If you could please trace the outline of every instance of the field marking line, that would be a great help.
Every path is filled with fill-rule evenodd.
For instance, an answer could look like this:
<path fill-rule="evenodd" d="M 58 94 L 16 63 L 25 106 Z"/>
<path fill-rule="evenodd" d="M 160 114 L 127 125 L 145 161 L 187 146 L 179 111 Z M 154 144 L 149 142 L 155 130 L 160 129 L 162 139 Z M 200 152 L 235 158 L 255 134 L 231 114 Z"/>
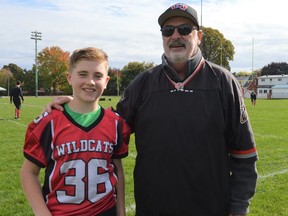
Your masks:
<path fill-rule="evenodd" d="M 11 120 L 7 119 L 3 119 L 1 120 L 7 121 L 11 123 L 13 123 L 19 125 L 19 126 L 27 128 L 27 125 L 22 123 L 18 122 L 18 120 Z"/>
<path fill-rule="evenodd" d="M 26 107 L 24 106 L 28 107 L 32 107 L 43 108 L 43 109 L 46 107 L 38 105 L 28 104 L 22 103 L 21 106 Z"/>
<path fill-rule="evenodd" d="M 278 172 L 270 173 L 265 175 L 261 175 L 257 178 L 260 180 L 263 180 L 270 177 L 274 177 L 276 175 L 284 174 L 288 172 L 288 169 L 283 169 L 285 170 L 276 171 Z"/>
<path fill-rule="evenodd" d="M 28 107 L 32 107 L 43 108 L 44 110 L 44 106 L 36 105 L 28 103 L 24 103 L 26 102 L 22 103 L 21 102 L 21 107 L 26 107 L 24 106 Z M 13 105 L 14 107 L 14 104 L 12 104 L 4 102 L 5 103 L 0 103 L 0 104 L 5 105 L 11 105 L 12 106 Z"/>
<path fill-rule="evenodd" d="M 136 203 L 132 204 L 126 207 L 126 213 L 127 213 L 135 211 L 136 207 L 135 204 Z"/>
<path fill-rule="evenodd" d="M 129 157 L 136 158 L 136 155 L 138 154 L 134 153 L 128 153 L 128 155 Z"/>

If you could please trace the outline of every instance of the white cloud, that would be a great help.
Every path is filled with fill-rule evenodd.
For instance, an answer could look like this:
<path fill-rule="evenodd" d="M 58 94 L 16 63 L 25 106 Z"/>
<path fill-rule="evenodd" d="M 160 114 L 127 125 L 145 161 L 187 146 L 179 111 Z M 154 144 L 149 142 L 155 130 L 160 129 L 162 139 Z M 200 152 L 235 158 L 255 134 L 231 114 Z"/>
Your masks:
<path fill-rule="evenodd" d="M 288 49 L 287 45 L 288 39 L 288 34 L 286 21 L 288 18 L 288 14 L 281 0 L 268 1 L 258 0 L 233 0 L 231 1 L 216 1 L 204 4 L 203 8 L 204 26 L 214 27 L 224 34 L 225 38 L 231 41 L 235 48 L 234 61 L 230 63 L 232 70 L 246 70 L 251 71 L 252 67 L 252 46 L 254 48 L 253 63 L 254 69 L 259 69 L 273 61 L 276 62 L 287 62 L 287 57 Z M 253 37 L 254 39 L 254 46 L 252 42 Z"/>
<path fill-rule="evenodd" d="M 30 39 L 31 32 L 36 30 L 42 32 L 42 41 L 38 41 L 38 50 L 53 46 L 59 46 L 65 51 L 71 52 L 75 49 L 87 46 L 96 46 L 101 48 L 109 54 L 111 67 L 121 68 L 131 61 L 140 61 L 160 63 L 161 56 L 163 52 L 161 37 L 157 20 L 160 14 L 168 7 L 177 2 L 169 0 L 160 1 L 144 0 L 116 0 L 112 1 L 100 0 L 88 0 L 84 1 L 78 0 L 28 0 L 24 1 L 16 0 L 0 0 L 1 9 L 0 36 L 0 69 L 4 64 L 14 63 L 23 68 L 31 69 L 34 62 L 34 41 Z M 254 69 L 258 69 L 272 62 L 287 62 L 288 45 L 287 47 L 288 34 L 286 23 L 288 14 L 281 0 L 276 0 L 268 3 L 262 0 L 202 0 L 202 17 L 201 13 L 201 0 L 182 1 L 191 5 L 197 10 L 199 21 L 202 20 L 204 26 L 217 29 L 224 34 L 224 37 L 232 42 L 235 48 L 234 61 L 230 62 L 233 71 L 245 70 L 252 71 L 252 38 L 254 38 Z"/>

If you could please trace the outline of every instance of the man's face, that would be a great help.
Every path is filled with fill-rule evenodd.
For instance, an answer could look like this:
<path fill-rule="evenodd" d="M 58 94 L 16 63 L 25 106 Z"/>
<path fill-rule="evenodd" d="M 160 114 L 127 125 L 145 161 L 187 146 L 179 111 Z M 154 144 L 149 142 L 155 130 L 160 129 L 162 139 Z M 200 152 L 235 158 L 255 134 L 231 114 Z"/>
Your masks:
<path fill-rule="evenodd" d="M 202 32 L 195 29 L 193 29 L 191 33 L 187 35 L 181 35 L 176 28 L 171 36 L 164 36 L 162 35 L 164 51 L 166 57 L 169 63 L 176 64 L 184 63 L 190 58 L 195 55 L 198 49 L 198 45 L 200 45 L 202 37 Z M 169 19 L 164 23 L 163 27 L 168 26 L 177 26 L 185 24 L 196 27 L 196 25 L 190 20 L 186 18 L 182 17 L 173 17 Z"/>

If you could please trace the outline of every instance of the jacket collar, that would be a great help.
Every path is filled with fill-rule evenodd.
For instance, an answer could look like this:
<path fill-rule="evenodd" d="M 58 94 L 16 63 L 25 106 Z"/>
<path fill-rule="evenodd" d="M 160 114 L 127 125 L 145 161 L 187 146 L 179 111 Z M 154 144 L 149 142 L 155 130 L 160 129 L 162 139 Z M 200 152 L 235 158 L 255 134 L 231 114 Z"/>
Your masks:
<path fill-rule="evenodd" d="M 201 61 L 202 57 L 202 53 L 200 49 L 198 49 L 197 53 L 191 58 L 187 61 L 187 69 L 186 73 L 185 78 L 184 80 L 192 74 L 195 70 Z M 174 81 L 177 82 L 181 82 L 181 81 L 176 71 L 169 65 L 165 56 L 165 54 L 163 54 L 162 57 L 162 68 L 167 75 Z"/>

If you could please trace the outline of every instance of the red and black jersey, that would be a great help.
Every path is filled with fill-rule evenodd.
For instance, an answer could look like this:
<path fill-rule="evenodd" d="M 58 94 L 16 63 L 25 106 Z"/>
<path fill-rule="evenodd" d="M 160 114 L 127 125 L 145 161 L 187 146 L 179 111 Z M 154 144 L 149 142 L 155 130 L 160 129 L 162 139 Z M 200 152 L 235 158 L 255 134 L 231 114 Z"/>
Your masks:
<path fill-rule="evenodd" d="M 135 135 L 135 140 L 137 151 L 136 163 L 134 173 L 136 216 L 155 216 L 166 215 L 181 216 L 185 215 L 218 216 L 228 215 L 230 208 L 238 207 L 247 210 L 249 201 L 254 192 L 257 177 L 254 163 L 257 158 L 253 134 L 243 100 L 240 87 L 237 81 L 230 72 L 219 66 L 204 60 L 200 51 L 187 64 L 187 75 L 185 81 L 180 81 L 175 71 L 168 65 L 164 56 L 161 64 L 140 74 L 126 89 L 123 100 L 118 103 L 117 110 L 130 126 Z M 247 176 L 242 180 L 242 167 L 247 167 Z M 233 177 L 240 173 L 239 178 Z"/>
<path fill-rule="evenodd" d="M 75 122 L 66 111 L 61 112 L 54 109 L 50 114 L 45 113 L 29 124 L 26 134 L 24 149 L 24 156 L 29 160 L 41 167 L 46 168 L 45 173 L 45 181 L 43 187 L 43 194 L 45 198 L 47 206 L 53 215 L 97 215 L 108 210 L 115 205 L 115 186 L 117 182 L 117 177 L 114 165 L 112 160 L 114 159 L 126 157 L 128 153 L 128 146 L 130 129 L 120 116 L 111 111 L 101 108 L 101 113 L 97 120 L 88 127 L 84 127 Z"/>

